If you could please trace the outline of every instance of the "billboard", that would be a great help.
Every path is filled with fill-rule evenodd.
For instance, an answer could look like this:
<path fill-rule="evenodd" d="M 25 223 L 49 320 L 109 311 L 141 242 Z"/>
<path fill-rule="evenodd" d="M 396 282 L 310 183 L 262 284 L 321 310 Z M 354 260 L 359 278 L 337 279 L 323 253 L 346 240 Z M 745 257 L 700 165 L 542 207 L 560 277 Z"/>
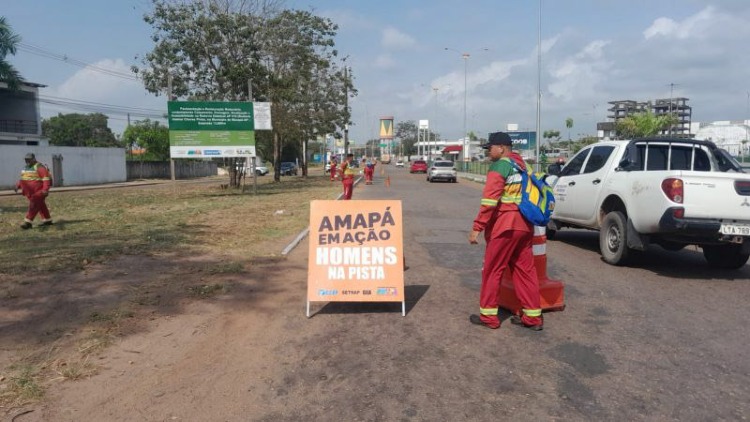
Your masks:
<path fill-rule="evenodd" d="M 394 137 L 393 116 L 389 116 L 385 117 L 380 117 L 380 139 L 393 139 Z"/>
<path fill-rule="evenodd" d="M 403 251 L 403 233 L 402 204 L 400 200 L 353 200 L 349 201 L 317 200 L 311 202 L 307 294 L 309 316 L 309 303 L 317 301 L 372 302 L 404 302 Z"/>
<path fill-rule="evenodd" d="M 519 150 L 536 150 L 536 131 L 511 131 L 507 132 L 511 138 L 513 142 L 513 148 Z"/>
<path fill-rule="evenodd" d="M 251 157 L 255 155 L 255 135 L 253 103 L 245 102 L 187 102 L 169 101 L 168 106 L 170 152 L 171 158 Z"/>

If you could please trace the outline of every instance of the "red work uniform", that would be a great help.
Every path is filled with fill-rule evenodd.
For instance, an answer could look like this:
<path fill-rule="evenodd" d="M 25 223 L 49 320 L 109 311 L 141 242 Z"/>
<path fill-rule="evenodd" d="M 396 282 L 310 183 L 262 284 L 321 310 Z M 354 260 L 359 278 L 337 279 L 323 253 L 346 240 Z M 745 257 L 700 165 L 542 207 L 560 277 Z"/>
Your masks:
<path fill-rule="evenodd" d="M 48 193 L 51 182 L 50 174 L 47 168 L 41 163 L 35 162 L 34 164 L 26 166 L 21 173 L 21 177 L 16 186 L 19 189 L 21 189 L 23 195 L 27 197 L 29 201 L 28 211 L 25 218 L 25 222 L 30 223 L 33 221 L 37 214 L 41 214 L 44 222 L 51 222 L 51 216 L 44 199 Z"/>
<path fill-rule="evenodd" d="M 480 319 L 489 326 L 499 326 L 498 311 L 500 285 L 504 271 L 511 269 L 514 288 L 523 309 L 522 322 L 528 326 L 542 325 L 540 297 L 537 275 L 534 264 L 532 247 L 533 225 L 525 220 L 518 209 L 521 195 L 521 177 L 508 160 L 513 159 L 524 170 L 526 165 L 521 156 L 513 152 L 510 158 L 504 158 L 493 162 L 488 172 L 479 212 L 473 224 L 473 231 L 485 231 L 486 246 L 480 295 Z"/>
<path fill-rule="evenodd" d="M 374 173 L 375 163 L 368 163 L 365 167 L 365 174 L 366 184 L 371 185 L 373 181 L 373 177 Z"/>
<path fill-rule="evenodd" d="M 348 161 L 344 161 L 341 166 L 341 175 L 343 187 L 343 200 L 350 200 L 352 196 L 355 172 L 351 167 L 351 165 Z"/>
<path fill-rule="evenodd" d="M 330 172 L 330 181 L 334 181 L 336 174 L 337 167 L 336 162 L 335 160 L 331 160 L 330 165 L 329 174 Z"/>

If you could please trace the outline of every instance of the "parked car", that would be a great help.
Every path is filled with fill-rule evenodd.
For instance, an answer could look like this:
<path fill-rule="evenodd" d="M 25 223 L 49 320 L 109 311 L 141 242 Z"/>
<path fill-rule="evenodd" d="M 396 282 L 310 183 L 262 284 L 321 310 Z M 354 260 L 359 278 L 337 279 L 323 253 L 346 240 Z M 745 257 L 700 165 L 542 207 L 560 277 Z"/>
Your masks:
<path fill-rule="evenodd" d="M 282 162 L 280 166 L 280 171 L 281 175 L 291 176 L 292 175 L 296 175 L 298 174 L 298 170 L 296 164 L 292 162 Z"/>
<path fill-rule="evenodd" d="M 427 163 L 426 161 L 422 160 L 416 160 L 411 164 L 410 169 L 410 173 L 427 173 L 428 168 Z"/>
<path fill-rule="evenodd" d="M 255 170 L 256 174 L 260 176 L 264 176 L 268 174 L 270 172 L 269 171 L 268 167 L 260 165 L 255 166 Z"/>
<path fill-rule="evenodd" d="M 395 165 L 397 166 L 395 167 L 402 167 L 403 169 L 404 165 L 404 161 L 402 160 L 398 160 Z"/>
<path fill-rule="evenodd" d="M 457 174 L 456 170 L 452 161 L 444 160 L 433 161 L 427 173 L 427 182 L 433 182 L 437 180 L 443 180 L 455 183 L 457 182 Z"/>

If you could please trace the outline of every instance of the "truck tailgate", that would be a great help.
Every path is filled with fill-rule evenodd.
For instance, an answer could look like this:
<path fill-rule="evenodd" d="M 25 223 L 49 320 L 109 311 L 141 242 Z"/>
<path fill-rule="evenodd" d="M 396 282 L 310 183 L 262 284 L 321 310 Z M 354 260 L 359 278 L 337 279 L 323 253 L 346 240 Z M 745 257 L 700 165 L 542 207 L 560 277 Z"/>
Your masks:
<path fill-rule="evenodd" d="M 681 176 L 684 188 L 684 205 L 686 218 L 706 218 L 728 220 L 736 220 L 750 222 L 750 174 L 736 173 L 730 173 L 682 172 Z"/>

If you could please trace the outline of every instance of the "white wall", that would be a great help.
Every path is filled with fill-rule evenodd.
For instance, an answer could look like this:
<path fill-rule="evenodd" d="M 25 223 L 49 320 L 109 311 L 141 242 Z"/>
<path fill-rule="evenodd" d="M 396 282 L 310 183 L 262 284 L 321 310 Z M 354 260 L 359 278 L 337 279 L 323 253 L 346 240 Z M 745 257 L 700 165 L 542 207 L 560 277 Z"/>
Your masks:
<path fill-rule="evenodd" d="M 45 147 L 35 146 L 24 146 L 0 145 L 0 188 L 12 188 L 19 179 L 21 170 L 25 167 L 24 156 L 30 152 L 35 154 L 37 161 L 43 163 L 53 170 L 52 155 L 57 154 L 63 155 L 62 168 L 63 186 L 87 185 L 120 182 L 126 181 L 125 149 L 117 148 L 64 147 L 56 146 Z"/>

